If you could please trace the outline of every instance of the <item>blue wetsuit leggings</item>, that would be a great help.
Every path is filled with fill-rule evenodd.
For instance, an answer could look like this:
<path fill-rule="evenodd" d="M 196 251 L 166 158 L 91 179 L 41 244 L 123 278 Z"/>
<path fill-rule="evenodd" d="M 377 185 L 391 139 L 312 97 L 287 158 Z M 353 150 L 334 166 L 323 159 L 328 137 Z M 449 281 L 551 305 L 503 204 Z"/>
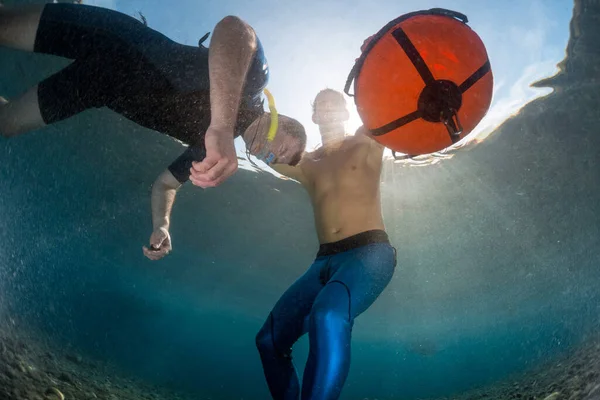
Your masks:
<path fill-rule="evenodd" d="M 292 345 L 308 331 L 310 348 L 301 390 L 301 399 L 320 400 L 338 399 L 349 371 L 351 334 L 354 319 L 370 307 L 390 282 L 396 266 L 396 251 L 390 244 L 386 233 L 380 229 L 361 233 L 339 241 L 321 245 L 316 258 L 311 266 L 283 295 L 276 304 L 256 337 L 256 342 L 260 355 L 269 389 L 274 399 L 296 400 L 300 399 L 300 383 L 291 358 Z"/>

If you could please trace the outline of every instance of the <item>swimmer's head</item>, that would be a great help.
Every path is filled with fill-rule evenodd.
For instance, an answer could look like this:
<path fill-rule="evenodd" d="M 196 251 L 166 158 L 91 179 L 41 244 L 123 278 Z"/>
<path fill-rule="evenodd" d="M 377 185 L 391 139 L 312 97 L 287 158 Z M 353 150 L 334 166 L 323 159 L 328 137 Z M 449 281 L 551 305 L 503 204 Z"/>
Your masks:
<path fill-rule="evenodd" d="M 339 141 L 345 137 L 345 129 L 344 124 L 349 118 L 349 113 L 347 107 L 346 101 L 342 93 L 332 89 L 325 89 L 317 94 L 313 103 L 312 121 L 318 125 L 323 145 Z"/>
<path fill-rule="evenodd" d="M 300 160 L 305 150 L 306 144 L 306 135 L 305 130 L 302 124 L 294 119 L 281 114 L 278 115 L 278 127 L 275 137 L 272 142 L 267 140 L 271 119 L 271 113 L 264 113 L 252 123 L 246 130 L 243 135 L 247 150 L 253 155 L 262 161 L 268 164 L 281 164 L 296 165 Z"/>
<path fill-rule="evenodd" d="M 350 116 L 347 107 L 346 101 L 342 93 L 332 89 L 324 89 L 317 94 L 313 103 L 312 121 L 316 124 L 321 126 L 323 125 L 342 124 L 348 120 Z"/>

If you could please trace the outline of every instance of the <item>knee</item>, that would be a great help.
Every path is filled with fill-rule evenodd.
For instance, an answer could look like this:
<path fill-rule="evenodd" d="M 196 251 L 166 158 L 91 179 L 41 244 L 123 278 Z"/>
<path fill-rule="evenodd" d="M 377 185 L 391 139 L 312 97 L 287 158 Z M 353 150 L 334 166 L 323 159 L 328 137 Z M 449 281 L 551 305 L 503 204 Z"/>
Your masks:
<path fill-rule="evenodd" d="M 4 138 L 11 138 L 18 135 L 19 132 L 9 129 L 5 129 L 0 123 L 0 136 Z"/>
<path fill-rule="evenodd" d="M 291 355 L 292 351 L 291 347 L 281 347 L 277 344 L 271 323 L 271 316 L 265 323 L 256 336 L 255 339 L 256 346 L 261 356 L 266 358 L 287 359 L 291 359 Z"/>
<path fill-rule="evenodd" d="M 10 124 L 8 117 L 7 102 L 0 96 L 0 136 L 7 138 L 10 137 L 15 136 L 16 133 L 13 124 Z"/>
<path fill-rule="evenodd" d="M 22 132 L 17 125 L 13 123 L 7 118 L 2 111 L 3 106 L 0 106 L 0 136 L 6 138 L 10 138 L 18 135 Z"/>
<path fill-rule="evenodd" d="M 273 335 L 271 330 L 270 325 L 267 321 L 259 331 L 255 338 L 255 343 L 257 348 L 260 353 L 271 353 L 275 351 L 273 340 Z"/>
<path fill-rule="evenodd" d="M 22 121 L 22 119 L 18 116 L 14 116 L 15 112 L 13 108 L 3 97 L 0 97 L 0 137 L 9 138 L 25 133 L 33 128 L 37 128 L 39 126 L 33 126 Z"/>
<path fill-rule="evenodd" d="M 235 32 L 238 39 L 246 42 L 250 46 L 252 50 L 256 50 L 257 46 L 257 38 L 255 33 L 253 29 L 250 25 L 240 18 L 232 15 L 228 15 L 218 22 L 214 30 L 213 37 L 215 36 L 217 31 L 222 31 Z"/>
<path fill-rule="evenodd" d="M 0 136 L 4 138 L 10 138 L 16 136 L 19 132 L 9 125 L 8 124 L 4 124 L 1 118 L 0 119 Z"/>

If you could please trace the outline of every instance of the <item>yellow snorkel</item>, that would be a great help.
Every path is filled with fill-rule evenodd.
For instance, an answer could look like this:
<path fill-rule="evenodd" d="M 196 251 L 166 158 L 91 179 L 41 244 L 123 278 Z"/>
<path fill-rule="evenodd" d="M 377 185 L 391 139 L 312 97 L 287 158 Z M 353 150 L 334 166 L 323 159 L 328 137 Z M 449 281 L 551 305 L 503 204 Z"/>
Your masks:
<path fill-rule="evenodd" d="M 268 165 L 276 159 L 276 156 L 267 144 L 273 142 L 278 130 L 278 114 L 275 106 L 275 102 L 273 97 L 269 90 L 265 88 L 264 92 L 268 100 L 268 104 L 270 112 L 270 126 L 267 135 L 266 142 L 261 143 L 259 154 L 254 154 L 258 159 L 264 162 Z M 254 141 L 258 135 L 255 135 L 248 147 L 253 148 Z M 250 158 L 250 154 L 247 146 L 247 156 L 251 163 L 256 166 Z M 258 124 L 257 126 L 257 134 L 258 132 Z"/>
<path fill-rule="evenodd" d="M 272 142 L 277 134 L 278 126 L 278 115 L 273 96 L 268 89 L 264 88 L 264 92 L 268 100 L 268 104 L 271 116 L 270 126 L 267 137 L 267 142 Z"/>

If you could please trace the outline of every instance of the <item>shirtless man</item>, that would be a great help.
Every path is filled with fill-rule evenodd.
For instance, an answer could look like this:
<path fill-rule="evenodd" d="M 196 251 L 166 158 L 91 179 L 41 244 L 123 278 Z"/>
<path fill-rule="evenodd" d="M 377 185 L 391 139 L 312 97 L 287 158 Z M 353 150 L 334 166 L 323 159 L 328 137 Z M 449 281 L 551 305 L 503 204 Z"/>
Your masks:
<path fill-rule="evenodd" d="M 11 137 L 58 122 L 91 108 L 107 107 L 142 126 L 168 135 L 190 146 L 155 181 L 152 192 L 153 233 L 150 240 L 150 249 L 144 248 L 147 258 L 159 259 L 170 251 L 169 218 L 176 191 L 188 180 L 203 188 L 218 186 L 238 169 L 238 162 L 233 137 L 242 136 L 250 152 L 267 163 L 273 162 L 293 165 L 299 161 L 306 142 L 304 128 L 297 120 L 279 114 L 278 129 L 273 141 L 266 141 L 272 115 L 264 110 L 262 93 L 268 82 L 269 70 L 261 43 L 252 27 L 237 17 L 229 16 L 222 19 L 215 27 L 210 47 L 182 45 L 173 41 L 134 18 L 109 9 L 77 4 L 45 4 L 16 7 L 0 7 L 0 46 L 64 57 L 74 61 L 62 70 L 44 80 L 10 103 L 0 97 L 0 136 Z M 190 170 L 196 171 L 190 178 Z"/>
<path fill-rule="evenodd" d="M 276 304 L 258 334 L 256 340 L 270 392 L 274 399 L 298 399 L 301 392 L 301 398 L 315 400 L 338 399 L 350 367 L 351 333 L 354 319 L 370 307 L 390 282 L 396 267 L 396 252 L 389 242 L 384 226 L 380 202 L 380 178 L 384 147 L 370 137 L 361 127 L 354 136 L 346 136 L 343 122 L 349 118 L 343 94 L 326 88 L 318 94 L 313 105 L 313 122 L 319 125 L 323 146 L 312 153 L 305 153 L 298 166 L 272 165 L 275 170 L 299 181 L 307 191 L 311 199 L 320 247 L 312 266 L 286 291 Z M 309 335 L 310 350 L 301 388 L 292 362 L 291 347 L 307 331 Z"/>

